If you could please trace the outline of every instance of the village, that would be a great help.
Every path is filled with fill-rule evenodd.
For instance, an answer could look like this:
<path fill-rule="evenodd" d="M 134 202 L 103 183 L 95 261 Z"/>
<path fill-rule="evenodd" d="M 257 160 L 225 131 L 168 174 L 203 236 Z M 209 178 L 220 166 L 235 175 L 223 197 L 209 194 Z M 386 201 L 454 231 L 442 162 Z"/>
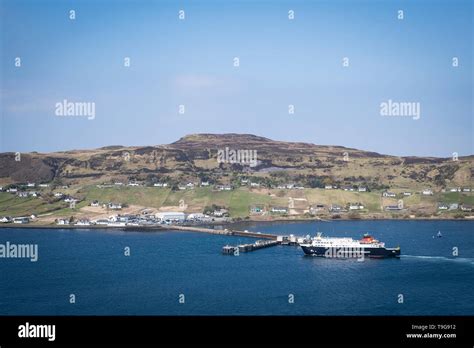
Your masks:
<path fill-rule="evenodd" d="M 348 185 L 325 185 L 319 188 L 306 188 L 303 184 L 295 182 L 275 185 L 254 181 L 249 178 L 240 178 L 237 184 L 212 183 L 205 180 L 175 183 L 163 182 L 148 183 L 136 180 L 108 182 L 95 185 L 98 190 L 119 190 L 124 187 L 131 189 L 149 188 L 162 189 L 177 192 L 189 192 L 202 188 L 214 193 L 246 189 L 256 195 L 266 194 L 270 199 L 263 203 L 242 202 L 247 206 L 247 220 L 268 220 L 325 218 L 332 219 L 358 219 L 373 213 L 408 213 L 409 218 L 417 217 L 408 207 L 406 201 L 414 196 L 443 198 L 445 194 L 458 194 L 471 196 L 471 188 L 465 187 L 444 188 L 436 192 L 429 187 L 418 191 L 398 189 L 373 190 L 366 186 Z M 87 201 L 87 197 L 76 197 L 70 193 L 70 185 L 54 185 L 50 183 L 24 183 L 0 187 L 0 194 L 7 193 L 19 199 L 36 199 L 59 203 L 58 211 L 40 215 L 35 211 L 29 211 L 19 216 L 0 213 L 0 223 L 27 224 L 32 223 L 62 226 L 89 226 L 112 227 L 166 225 L 175 224 L 220 224 L 243 220 L 233 215 L 233 210 L 230 206 L 215 204 L 211 201 L 208 206 L 189 209 L 183 198 L 176 206 L 146 206 L 138 205 L 131 207 L 127 202 L 115 201 L 104 201 L 96 199 Z M 472 205 L 462 202 L 445 201 L 441 199 L 434 202 L 437 213 L 447 212 L 463 214 L 468 214 L 473 211 Z M 360 201 L 332 201 L 310 202 L 306 196 L 328 196 L 324 192 L 357 193 Z M 376 203 L 364 203 L 363 194 L 379 197 Z M 272 204 L 272 197 L 281 204 Z M 400 214 L 394 218 L 407 218 Z"/>

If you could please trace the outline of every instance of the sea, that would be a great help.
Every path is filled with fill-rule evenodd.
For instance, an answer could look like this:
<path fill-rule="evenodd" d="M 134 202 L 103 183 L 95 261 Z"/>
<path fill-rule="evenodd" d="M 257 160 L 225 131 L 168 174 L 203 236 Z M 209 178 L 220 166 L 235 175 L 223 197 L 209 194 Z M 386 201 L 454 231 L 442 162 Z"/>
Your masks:
<path fill-rule="evenodd" d="M 121 230 L 0 228 L 0 244 L 36 244 L 38 248 L 37 262 L 33 262 L 27 258 L 0 258 L 0 315 L 269 315 L 396 315 L 474 315 L 474 221 L 350 221 L 277 223 L 248 223 L 232 226 L 236 229 L 283 235 L 314 236 L 318 231 L 327 236 L 361 238 L 366 231 L 390 247 L 400 246 L 402 255 L 399 259 L 330 259 L 308 256 L 297 246 L 276 246 L 234 256 L 222 254 L 222 247 L 227 244 L 234 245 L 256 241 L 250 238 L 178 231 L 125 231 Z M 442 238 L 436 237 L 440 230 Z"/>

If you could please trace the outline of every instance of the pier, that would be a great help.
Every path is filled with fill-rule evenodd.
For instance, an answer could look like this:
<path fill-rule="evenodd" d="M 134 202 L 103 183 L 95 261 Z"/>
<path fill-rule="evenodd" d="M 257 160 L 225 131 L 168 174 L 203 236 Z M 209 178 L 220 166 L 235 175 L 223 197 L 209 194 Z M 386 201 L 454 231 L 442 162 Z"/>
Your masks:
<path fill-rule="evenodd" d="M 237 246 L 233 246 L 227 245 L 223 247 L 222 252 L 223 254 L 230 255 L 237 255 L 241 252 L 249 252 L 278 245 L 282 243 L 281 242 L 274 240 L 259 240 L 252 244 L 242 244 Z"/>
<path fill-rule="evenodd" d="M 277 240 L 277 235 L 263 233 L 257 232 L 243 231 L 224 229 L 216 229 L 200 227 L 189 226 L 175 225 L 166 225 L 166 229 L 180 230 L 185 231 L 207 233 L 212 234 L 229 235 L 247 237 L 263 239 Z"/>
<path fill-rule="evenodd" d="M 299 237 L 292 235 L 286 236 L 269 234 L 258 232 L 243 231 L 224 229 L 216 229 L 190 226 L 168 225 L 166 228 L 170 229 L 195 232 L 245 237 L 260 238 L 253 244 L 248 243 L 235 246 L 229 245 L 225 245 L 222 249 L 222 253 L 226 255 L 234 255 L 236 256 L 244 252 L 249 252 L 278 245 L 296 246 L 307 241 L 306 237 Z"/>

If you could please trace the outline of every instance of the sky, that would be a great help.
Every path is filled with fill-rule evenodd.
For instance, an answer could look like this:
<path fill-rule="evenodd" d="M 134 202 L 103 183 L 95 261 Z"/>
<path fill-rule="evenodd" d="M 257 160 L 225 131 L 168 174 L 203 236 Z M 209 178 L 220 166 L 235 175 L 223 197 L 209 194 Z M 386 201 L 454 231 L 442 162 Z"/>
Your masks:
<path fill-rule="evenodd" d="M 473 137 L 473 2 L 469 0 L 397 1 L 336 1 L 264 1 L 260 0 L 124 1 L 96 0 L 66 1 L 0 0 L 1 43 L 0 98 L 0 152 L 43 152 L 96 148 L 109 145 L 144 146 L 171 143 L 188 134 L 201 133 L 248 133 L 279 140 L 343 146 L 393 155 L 451 157 L 454 151 L 461 156 L 474 154 Z M 381 115 L 381 104 L 390 100 L 396 103 L 416 103 L 420 108 L 419 117 Z M 65 100 L 72 103 L 95 103 L 95 116 L 57 115 L 57 104 Z M 185 20 L 179 18 L 179 10 L 184 10 Z M 130 58 L 130 66 L 124 66 L 126 56 Z M 453 57 L 457 58 L 459 66 L 453 67 Z M 75 19 L 70 18 L 70 10 L 75 10 Z M 294 11 L 294 19 L 289 19 L 289 10 Z M 289 105 L 294 105 L 294 114 L 289 113 Z M 399 19 L 399 10 L 403 10 L 403 19 Z M 179 113 L 180 105 L 184 105 L 184 113 Z M 345 56 L 350 64 L 343 67 Z M 236 56 L 240 64 L 234 67 Z"/>

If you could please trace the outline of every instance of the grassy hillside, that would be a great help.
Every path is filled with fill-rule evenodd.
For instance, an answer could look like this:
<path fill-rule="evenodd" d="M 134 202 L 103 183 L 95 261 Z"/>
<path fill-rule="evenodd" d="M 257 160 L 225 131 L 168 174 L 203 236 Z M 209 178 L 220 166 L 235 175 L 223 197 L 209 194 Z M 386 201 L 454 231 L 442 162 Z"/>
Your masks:
<path fill-rule="evenodd" d="M 366 209 L 358 213 L 363 216 L 369 214 L 384 214 L 389 217 L 397 213 L 399 217 L 403 212 L 388 213 L 381 210 L 381 205 L 396 205 L 399 199 L 403 200 L 405 209 L 403 214 L 425 214 L 419 216 L 428 216 L 438 214 L 449 216 L 459 214 L 459 211 L 438 211 L 437 207 L 438 203 L 461 203 L 474 205 L 474 193 L 436 193 L 432 196 L 424 196 L 418 193 L 409 197 L 381 198 L 381 191 L 373 192 L 354 192 L 339 190 L 309 189 L 300 190 L 254 189 L 243 187 L 229 191 L 216 191 L 209 187 L 199 187 L 192 190 L 181 190 L 175 191 L 166 188 L 146 187 L 121 187 L 99 188 L 94 185 L 90 185 L 75 191 L 70 188 L 69 193 L 82 200 L 76 204 L 76 209 L 70 209 L 69 204 L 62 201 L 50 203 L 44 198 L 19 198 L 12 194 L 0 192 L 0 216 L 18 216 L 36 214 L 48 214 L 57 217 L 76 215 L 93 218 L 95 214 L 109 213 L 103 208 L 90 209 L 89 205 L 94 199 L 104 203 L 112 202 L 126 204 L 139 209 L 144 208 L 151 208 L 163 210 L 180 210 L 188 213 L 195 212 L 203 212 L 205 207 L 213 204 L 228 208 L 232 218 L 245 218 L 250 216 L 249 208 L 254 205 L 262 205 L 268 210 L 275 206 L 289 207 L 289 201 L 293 200 L 295 209 L 291 209 L 291 215 L 302 216 L 308 210 L 311 205 L 322 204 L 327 207 L 332 204 L 337 204 L 343 206 L 350 202 L 361 202 Z"/>
<path fill-rule="evenodd" d="M 474 155 L 457 158 L 399 157 L 339 146 L 330 146 L 307 143 L 278 141 L 250 134 L 196 134 L 186 136 L 171 144 L 154 146 L 116 146 L 90 150 L 76 150 L 52 153 L 24 153 L 17 162 L 13 153 L 0 153 L 0 200 L 0 216 L 12 216 L 49 214 L 50 218 L 74 215 L 84 217 L 104 216 L 111 213 L 105 208 L 88 206 L 92 201 L 120 203 L 128 205 L 121 213 L 138 213 L 144 208 L 165 211 L 203 212 L 205 207 L 215 204 L 227 208 L 232 218 L 246 218 L 250 216 L 249 207 L 261 204 L 267 211 L 276 206 L 288 208 L 288 212 L 283 214 L 293 218 L 308 216 L 310 205 L 323 204 L 327 208 L 317 214 L 329 218 L 333 217 L 326 209 L 333 203 L 344 207 L 349 203 L 361 202 L 365 209 L 351 215 L 364 218 L 395 217 L 468 216 L 458 210 L 438 211 L 438 203 L 474 204 L 474 193 L 442 192 L 451 188 L 474 188 L 472 176 L 474 165 Z M 257 162 L 252 168 L 245 163 L 218 160 L 217 152 L 227 149 L 257 152 Z M 210 187 L 197 187 L 192 190 L 176 190 L 182 183 L 207 181 L 217 185 L 232 185 L 235 189 L 231 191 L 218 191 Z M 19 198 L 3 191 L 12 186 L 21 191 L 40 190 L 41 198 Z M 74 210 L 70 209 L 68 204 L 53 195 L 58 192 L 80 199 Z M 323 189 L 327 184 L 341 187 L 366 187 L 370 192 L 361 192 Z M 383 207 L 396 204 L 403 199 L 404 211 L 386 212 Z M 276 189 L 292 183 L 306 188 L 301 190 Z M 394 198 L 381 198 L 381 192 L 388 189 L 398 195 Z M 49 187 L 26 187 L 27 182 L 48 183 Z M 428 187 L 436 193 L 430 197 L 418 193 Z M 167 182 L 168 188 L 152 187 L 155 182 Z M 259 183 L 259 188 L 241 185 L 244 179 L 249 183 Z M 409 197 L 403 196 L 403 191 L 419 192 Z M 130 182 L 141 182 L 139 187 L 126 186 Z M 264 219 L 279 215 L 275 213 L 258 217 Z M 121 182 L 126 185 L 109 187 L 116 182 Z"/>

